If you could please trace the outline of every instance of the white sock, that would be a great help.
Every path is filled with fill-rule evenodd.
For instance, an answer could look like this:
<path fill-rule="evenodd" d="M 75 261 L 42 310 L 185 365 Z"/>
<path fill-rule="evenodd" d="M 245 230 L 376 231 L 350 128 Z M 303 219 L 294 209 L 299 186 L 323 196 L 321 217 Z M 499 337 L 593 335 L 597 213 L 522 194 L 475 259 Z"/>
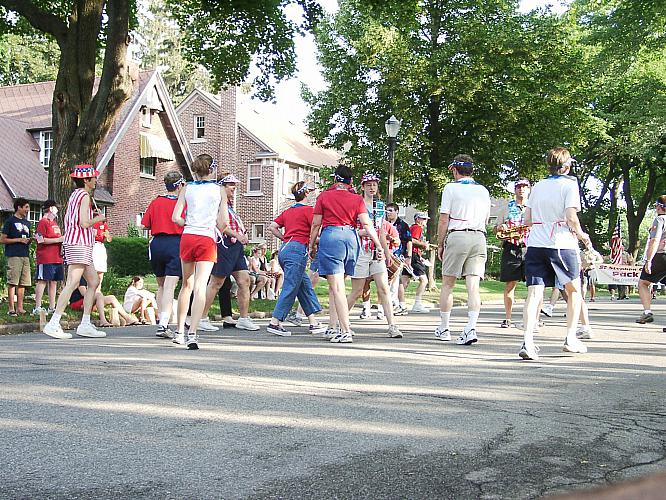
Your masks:
<path fill-rule="evenodd" d="M 91 323 L 90 316 L 90 314 L 83 314 L 82 316 L 81 325 L 86 325 Z"/>
<path fill-rule="evenodd" d="M 383 306 L 381 304 L 377 306 L 378 308 L 378 314 L 383 314 L 384 312 Z"/>
<path fill-rule="evenodd" d="M 370 301 L 366 301 L 362 303 L 362 305 L 363 309 L 369 311 L 371 308 L 371 303 Z"/>
<path fill-rule="evenodd" d="M 583 325 L 580 327 L 581 331 L 588 332 L 590 331 L 590 326 L 588 325 Z"/>
<path fill-rule="evenodd" d="M 399 304 L 401 308 L 404 308 L 402 309 L 406 308 L 406 303 L 404 302 L 400 302 Z"/>
<path fill-rule="evenodd" d="M 54 312 L 50 321 L 48 321 L 54 325 L 60 324 L 60 318 L 61 320 L 62 314 L 60 313 Z"/>
<path fill-rule="evenodd" d="M 651 309 L 646 309 L 645 311 L 644 309 L 644 314 L 652 314 L 652 313 Z"/>
<path fill-rule="evenodd" d="M 415 305 L 417 304 L 421 304 L 422 299 L 422 295 L 416 295 L 415 298 Z"/>
<path fill-rule="evenodd" d="M 159 326 L 167 327 L 169 322 L 170 316 L 168 313 L 160 313 L 159 316 Z"/>
<path fill-rule="evenodd" d="M 440 311 L 440 329 L 449 330 L 450 315 L 450 311 L 448 312 L 444 312 Z"/>
<path fill-rule="evenodd" d="M 465 329 L 468 331 L 476 328 L 477 321 L 479 316 L 479 311 L 468 311 L 468 322 Z"/>
<path fill-rule="evenodd" d="M 534 332 L 533 330 L 529 331 L 525 330 L 524 335 L 524 343 L 527 349 L 528 348 L 533 348 L 534 346 Z"/>
<path fill-rule="evenodd" d="M 574 327 L 575 328 L 567 329 L 567 339 L 566 337 L 567 343 L 575 342 L 573 343 L 577 342 L 576 332 L 576 328 Z"/>

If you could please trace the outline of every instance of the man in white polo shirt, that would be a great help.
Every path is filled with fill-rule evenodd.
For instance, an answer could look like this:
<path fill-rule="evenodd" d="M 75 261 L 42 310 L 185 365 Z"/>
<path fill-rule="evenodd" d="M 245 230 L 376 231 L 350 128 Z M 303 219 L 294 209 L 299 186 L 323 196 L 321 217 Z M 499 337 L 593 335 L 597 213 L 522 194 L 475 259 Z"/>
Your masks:
<path fill-rule="evenodd" d="M 563 285 L 567 293 L 567 333 L 563 348 L 564 352 L 583 353 L 587 352 L 587 348 L 576 336 L 576 329 L 582 301 L 580 277 L 580 266 L 578 240 L 582 241 L 586 247 L 591 247 L 590 237 L 582 231 L 577 213 L 581 209 L 578 183 L 576 178 L 568 175 L 573 161 L 568 150 L 560 147 L 548 152 L 546 161 L 550 175 L 535 185 L 528 200 L 524 216 L 525 224 L 532 227 L 527 242 L 525 262 L 526 283 L 528 287 L 528 294 L 524 308 L 524 342 L 519 352 L 520 357 L 527 360 L 538 360 L 538 349 L 534 343 L 534 331 L 538 318 L 539 305 L 543 296 L 544 287 L 554 287 L 556 280 Z"/>
<path fill-rule="evenodd" d="M 438 228 L 438 256 L 442 262 L 442 286 L 440 300 L 440 310 L 441 322 L 434 335 L 440 340 L 447 341 L 451 339 L 449 324 L 453 300 L 452 292 L 457 278 L 465 277 L 468 295 L 468 321 L 457 341 L 458 345 L 470 345 L 477 342 L 476 326 L 480 309 L 479 281 L 484 276 L 487 257 L 485 232 L 489 217 L 491 202 L 487 189 L 476 182 L 472 177 L 474 167 L 472 158 L 467 155 L 457 155 L 448 167 L 454 178 L 454 182 L 447 184 L 443 190 Z"/>

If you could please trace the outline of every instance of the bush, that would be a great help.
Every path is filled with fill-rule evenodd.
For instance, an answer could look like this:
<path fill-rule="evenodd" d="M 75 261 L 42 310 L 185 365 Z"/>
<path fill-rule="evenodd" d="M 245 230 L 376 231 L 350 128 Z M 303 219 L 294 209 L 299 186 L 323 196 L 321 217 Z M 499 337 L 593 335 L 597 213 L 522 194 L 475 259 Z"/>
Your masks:
<path fill-rule="evenodd" d="M 151 273 L 152 271 L 148 258 L 148 239 L 141 237 L 115 237 L 112 241 L 106 244 L 108 256 L 108 264 L 110 269 L 117 275 L 122 276 L 145 275 Z"/>

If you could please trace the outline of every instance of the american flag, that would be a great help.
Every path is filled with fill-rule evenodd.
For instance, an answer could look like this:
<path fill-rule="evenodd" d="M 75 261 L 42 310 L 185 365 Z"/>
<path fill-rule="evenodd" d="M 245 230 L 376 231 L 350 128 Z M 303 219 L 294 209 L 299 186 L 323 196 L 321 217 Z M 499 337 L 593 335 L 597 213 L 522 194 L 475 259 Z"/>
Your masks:
<path fill-rule="evenodd" d="M 612 264 L 621 265 L 623 261 L 624 246 L 622 240 L 621 232 L 620 217 L 618 217 L 616 225 L 613 232 L 610 240 L 611 254 L 611 258 Z"/>

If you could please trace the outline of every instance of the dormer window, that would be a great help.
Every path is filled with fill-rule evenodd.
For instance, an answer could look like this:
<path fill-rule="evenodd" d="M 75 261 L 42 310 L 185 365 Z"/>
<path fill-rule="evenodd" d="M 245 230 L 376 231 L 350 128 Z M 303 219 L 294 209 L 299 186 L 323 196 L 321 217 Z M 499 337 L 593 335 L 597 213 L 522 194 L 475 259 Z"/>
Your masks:
<path fill-rule="evenodd" d="M 51 154 L 53 147 L 53 135 L 52 131 L 40 131 L 39 135 L 40 155 L 40 162 L 43 166 L 48 167 Z"/>
<path fill-rule="evenodd" d="M 194 139 L 201 139 L 205 138 L 205 116 L 200 115 L 194 117 Z"/>
<path fill-rule="evenodd" d="M 143 107 L 142 109 L 141 122 L 142 127 L 147 128 L 151 128 L 152 113 L 151 109 L 147 107 Z"/>

